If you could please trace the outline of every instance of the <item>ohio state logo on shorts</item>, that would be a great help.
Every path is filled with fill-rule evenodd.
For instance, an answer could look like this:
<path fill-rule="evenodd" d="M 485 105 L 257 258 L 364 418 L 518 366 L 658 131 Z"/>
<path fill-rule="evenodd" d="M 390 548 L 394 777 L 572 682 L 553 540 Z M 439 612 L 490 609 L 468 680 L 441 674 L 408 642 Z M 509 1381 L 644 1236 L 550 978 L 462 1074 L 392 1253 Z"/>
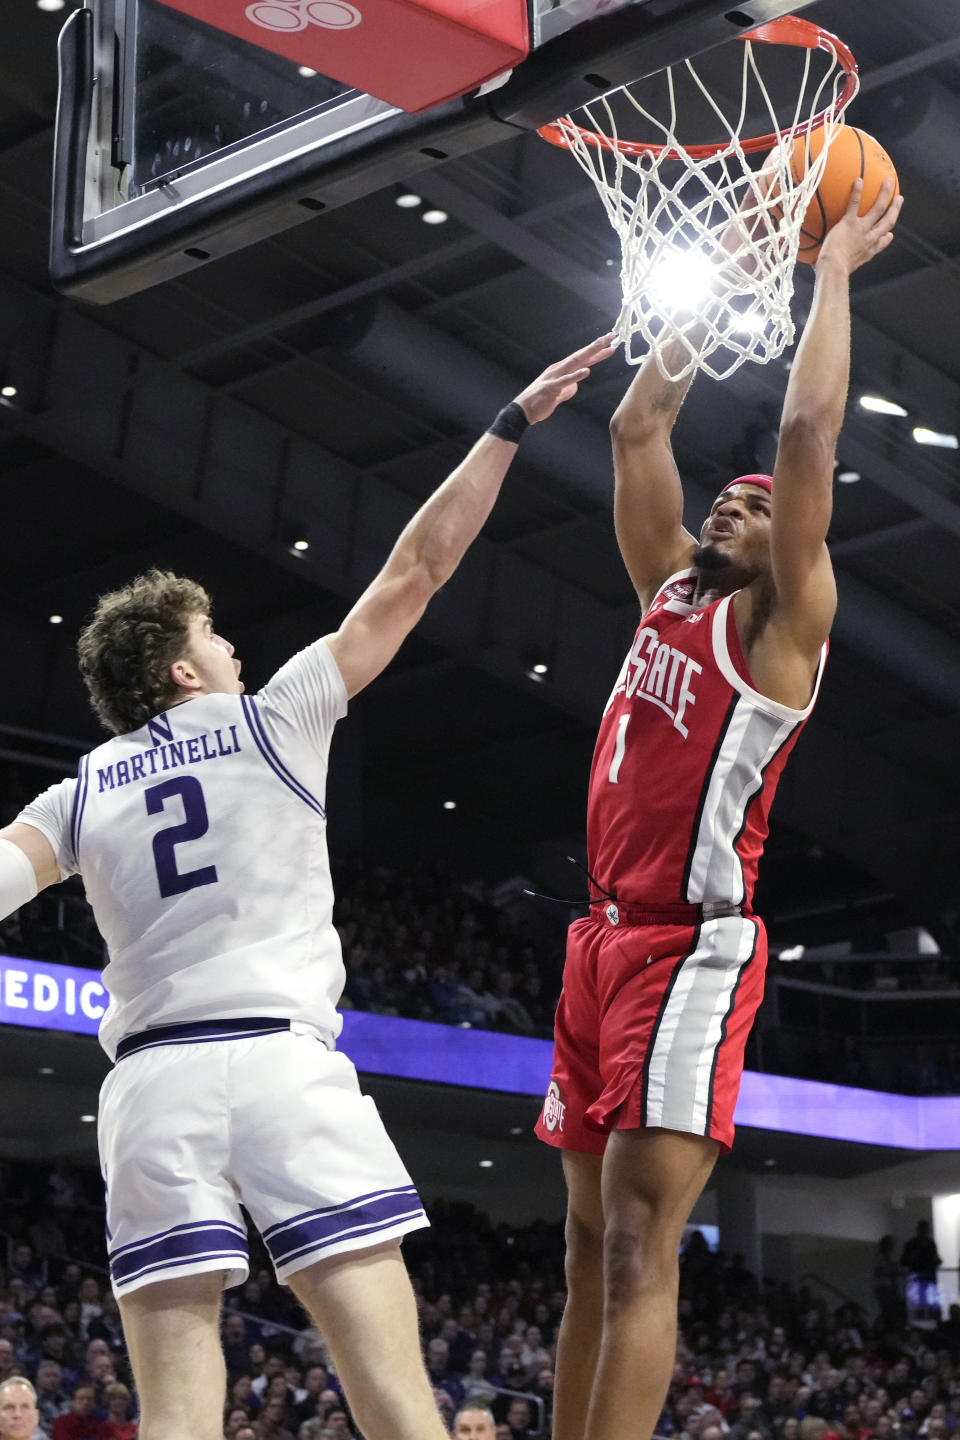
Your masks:
<path fill-rule="evenodd" d="M 558 1129 L 562 1132 L 564 1122 L 566 1105 L 562 1100 L 560 1088 L 556 1081 L 552 1079 L 548 1087 L 543 1108 L 543 1123 L 548 1132 L 553 1133 Z"/>

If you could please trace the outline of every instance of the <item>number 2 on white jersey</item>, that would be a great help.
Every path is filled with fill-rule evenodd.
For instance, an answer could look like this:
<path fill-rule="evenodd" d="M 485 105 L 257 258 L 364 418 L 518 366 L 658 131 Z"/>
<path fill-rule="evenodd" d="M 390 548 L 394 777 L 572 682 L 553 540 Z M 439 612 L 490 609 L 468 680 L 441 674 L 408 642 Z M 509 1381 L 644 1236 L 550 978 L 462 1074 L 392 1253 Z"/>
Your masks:
<path fill-rule="evenodd" d="M 626 732 L 630 717 L 630 713 L 621 715 L 619 720 L 614 753 L 608 776 L 610 783 L 617 784 L 620 768 L 625 754 Z"/>

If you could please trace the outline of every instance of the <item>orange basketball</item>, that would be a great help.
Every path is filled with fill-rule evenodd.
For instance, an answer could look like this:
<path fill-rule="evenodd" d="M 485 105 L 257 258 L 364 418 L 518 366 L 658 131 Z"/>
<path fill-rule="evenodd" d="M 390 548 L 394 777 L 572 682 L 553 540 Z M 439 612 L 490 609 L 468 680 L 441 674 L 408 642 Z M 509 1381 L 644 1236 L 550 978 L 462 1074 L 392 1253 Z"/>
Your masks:
<path fill-rule="evenodd" d="M 859 214 L 864 215 L 875 202 L 884 181 L 889 177 L 895 182 L 890 204 L 899 195 L 899 182 L 892 161 L 876 140 L 865 132 L 847 125 L 840 128 L 829 149 L 825 172 L 805 214 L 801 231 L 798 259 L 811 264 L 815 262 L 827 233 L 843 216 L 848 205 L 853 184 L 860 177 L 864 182 Z M 800 182 L 806 170 L 806 137 L 800 136 L 794 143 L 791 166 L 795 181 Z M 825 131 L 821 127 L 810 135 L 810 155 L 813 160 L 822 152 Z"/>

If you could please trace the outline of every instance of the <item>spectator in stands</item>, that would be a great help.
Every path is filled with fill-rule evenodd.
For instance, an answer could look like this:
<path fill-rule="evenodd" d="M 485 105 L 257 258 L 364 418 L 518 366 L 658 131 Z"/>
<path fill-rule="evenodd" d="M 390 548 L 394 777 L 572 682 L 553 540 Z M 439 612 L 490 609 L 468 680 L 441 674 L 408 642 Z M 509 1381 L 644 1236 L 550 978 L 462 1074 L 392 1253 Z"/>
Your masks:
<path fill-rule="evenodd" d="M 101 1314 L 90 1318 L 86 1324 L 86 1332 L 88 1339 L 104 1339 L 110 1346 L 122 1342 L 123 1331 L 118 1303 L 111 1289 L 107 1289 L 100 1299 Z"/>
<path fill-rule="evenodd" d="M 323 1427 L 316 1433 L 325 1440 L 353 1440 L 353 1432 L 350 1426 L 346 1410 L 339 1403 L 329 1407 L 325 1415 Z"/>
<path fill-rule="evenodd" d="M 478 1347 L 471 1352 L 466 1372 L 462 1380 L 463 1402 L 460 1409 L 466 1408 L 468 1402 L 474 1402 L 481 1407 L 489 1405 L 495 1397 L 496 1389 L 487 1374 L 487 1351 Z"/>
<path fill-rule="evenodd" d="M 13 1344 L 8 1338 L 0 1339 L 0 1384 L 19 1373 L 15 1357 Z"/>
<path fill-rule="evenodd" d="M 107 1416 L 103 1430 L 104 1440 L 136 1440 L 139 1427 L 138 1422 L 131 1417 L 132 1399 L 130 1390 L 122 1383 L 116 1382 L 105 1387 L 105 1405 Z"/>
<path fill-rule="evenodd" d="M 472 1402 L 464 1405 L 456 1413 L 453 1429 L 453 1440 L 495 1440 L 496 1428 L 492 1412 L 485 1406 Z"/>
<path fill-rule="evenodd" d="M 449 1370 L 449 1347 L 447 1342 L 439 1336 L 428 1341 L 426 1352 L 426 1367 L 429 1380 L 432 1386 L 443 1390 L 449 1395 L 455 1411 L 463 1401 L 463 1387 L 460 1382 Z"/>
<path fill-rule="evenodd" d="M 534 1383 L 531 1388 L 532 1392 L 543 1404 L 548 1433 L 552 1417 L 554 1402 L 554 1395 L 555 1373 L 551 1366 L 544 1366 L 537 1373 Z"/>
<path fill-rule="evenodd" d="M 0 1382 L 0 1440 L 46 1440 L 45 1432 L 40 1428 L 40 1418 L 36 1403 L 36 1394 L 31 1383 L 24 1377 L 13 1376 Z"/>
<path fill-rule="evenodd" d="M 15 1281 L 20 1281 L 27 1289 L 36 1290 L 43 1282 L 41 1267 L 36 1261 L 32 1245 L 23 1240 L 13 1246 L 8 1269 L 8 1285 Z"/>
<path fill-rule="evenodd" d="M 512 1440 L 525 1440 L 530 1433 L 532 1425 L 531 1407 L 529 1401 L 523 1398 L 518 1397 L 511 1400 L 506 1415 L 506 1421 Z"/>
<path fill-rule="evenodd" d="M 282 1398 L 271 1397 L 265 1400 L 258 1416 L 257 1429 L 261 1440 L 285 1440 L 295 1440 L 295 1436 L 284 1426 L 285 1406 Z"/>
<path fill-rule="evenodd" d="M 232 1377 L 243 1373 L 247 1363 L 249 1346 L 252 1338 L 248 1335 L 248 1323 L 244 1317 L 236 1313 L 226 1312 L 222 1325 L 222 1343 L 228 1376 Z"/>
<path fill-rule="evenodd" d="M 38 1408 L 42 1424 L 48 1431 L 54 1420 L 70 1408 L 70 1403 L 63 1385 L 63 1372 L 61 1366 L 51 1359 L 42 1359 L 37 1366 L 35 1380 Z"/>
<path fill-rule="evenodd" d="M 284 1377 L 288 1358 L 286 1349 L 271 1348 L 266 1355 L 261 1372 L 254 1378 L 252 1386 L 254 1395 L 262 1401 L 266 1393 L 269 1383 L 276 1377 Z"/>
<path fill-rule="evenodd" d="M 249 1426 L 250 1417 L 246 1409 L 239 1407 L 228 1409 L 224 1431 L 224 1440 L 235 1440 L 236 1431 Z"/>
<path fill-rule="evenodd" d="M 81 1304 L 81 1325 L 84 1333 L 89 1335 L 89 1325 L 92 1320 L 100 1318 L 103 1313 L 101 1301 L 101 1293 L 100 1286 L 95 1276 L 88 1274 L 81 1281 L 78 1298 Z"/>
<path fill-rule="evenodd" d="M 303 1379 L 303 1397 L 297 1401 L 294 1416 L 298 1430 L 305 1421 L 313 1418 L 317 1414 L 320 1397 L 328 1388 L 329 1380 L 329 1373 L 326 1365 L 310 1365 L 305 1371 Z"/>
<path fill-rule="evenodd" d="M 235 1433 L 234 1440 L 258 1440 L 257 1432 L 253 1426 L 247 1425 L 242 1427 Z"/>
<path fill-rule="evenodd" d="M 248 1411 L 259 1408 L 259 1397 L 254 1395 L 252 1387 L 252 1381 L 249 1374 L 238 1375 L 228 1386 L 227 1404 L 231 1408 L 243 1408 Z"/>
<path fill-rule="evenodd" d="M 63 1306 L 70 1300 L 74 1300 L 78 1297 L 80 1283 L 82 1278 L 82 1270 L 80 1265 L 75 1262 L 69 1262 L 64 1269 L 57 1290 L 58 1303 Z"/>
<path fill-rule="evenodd" d="M 68 1388 L 75 1382 L 77 1362 L 75 1352 L 70 1343 L 64 1325 L 59 1323 L 45 1326 L 38 1338 L 38 1364 L 45 1360 L 52 1360 L 62 1368 L 64 1382 Z"/>
<path fill-rule="evenodd" d="M 55 1420 L 51 1428 L 51 1440 L 107 1440 L 102 1422 L 94 1418 L 95 1400 L 94 1386 L 88 1381 L 81 1381 L 74 1387 L 70 1409 Z"/>
<path fill-rule="evenodd" d="M 905 1244 L 901 1256 L 901 1263 L 909 1273 L 915 1275 L 922 1283 L 935 1284 L 937 1280 L 937 1272 L 942 1263 L 935 1242 L 930 1234 L 929 1221 L 921 1219 L 917 1223 L 915 1233 Z"/>

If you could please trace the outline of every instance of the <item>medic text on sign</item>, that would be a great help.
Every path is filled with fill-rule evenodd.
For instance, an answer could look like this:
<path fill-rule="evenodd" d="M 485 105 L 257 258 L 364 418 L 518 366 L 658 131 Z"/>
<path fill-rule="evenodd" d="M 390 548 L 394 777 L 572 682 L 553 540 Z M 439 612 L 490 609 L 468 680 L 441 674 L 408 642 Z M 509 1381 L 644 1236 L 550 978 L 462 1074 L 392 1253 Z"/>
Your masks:
<path fill-rule="evenodd" d="M 96 1034 L 109 999 L 105 986 L 95 972 L 83 968 L 40 962 L 0 955 L 0 1024 L 45 1028 L 76 1033 Z"/>

